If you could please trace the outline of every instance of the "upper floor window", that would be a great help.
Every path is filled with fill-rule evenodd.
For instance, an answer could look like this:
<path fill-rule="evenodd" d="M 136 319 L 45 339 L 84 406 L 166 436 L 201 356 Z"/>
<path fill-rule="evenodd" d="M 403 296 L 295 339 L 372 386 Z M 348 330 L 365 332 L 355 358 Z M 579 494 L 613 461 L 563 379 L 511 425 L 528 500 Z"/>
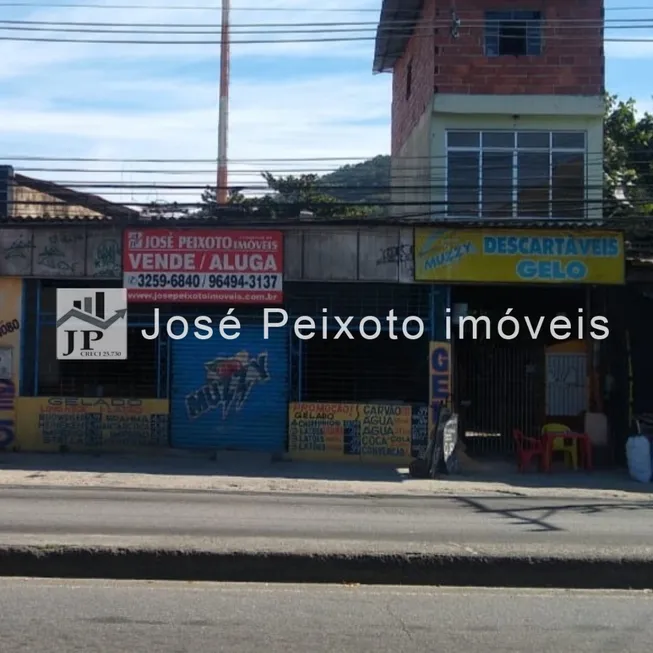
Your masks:
<path fill-rule="evenodd" d="M 586 133 L 577 131 L 449 131 L 447 137 L 447 214 L 451 216 L 502 218 L 518 217 L 546 218 L 557 217 L 574 219 L 586 216 Z"/>
<path fill-rule="evenodd" d="M 541 11 L 488 11 L 485 16 L 485 52 L 487 56 L 495 56 L 510 55 L 514 56 L 537 55 L 541 54 Z"/>

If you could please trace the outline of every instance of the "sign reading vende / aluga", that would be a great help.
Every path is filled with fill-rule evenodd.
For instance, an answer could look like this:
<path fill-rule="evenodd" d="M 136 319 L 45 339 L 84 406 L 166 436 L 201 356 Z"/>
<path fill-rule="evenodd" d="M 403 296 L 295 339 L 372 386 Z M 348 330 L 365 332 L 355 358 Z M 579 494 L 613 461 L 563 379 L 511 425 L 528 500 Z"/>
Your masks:
<path fill-rule="evenodd" d="M 128 289 L 128 300 L 135 302 L 168 302 L 253 303 L 270 304 L 281 303 L 283 299 L 283 232 L 204 229 L 154 229 L 130 229 L 125 231 L 123 251 L 124 287 Z"/>

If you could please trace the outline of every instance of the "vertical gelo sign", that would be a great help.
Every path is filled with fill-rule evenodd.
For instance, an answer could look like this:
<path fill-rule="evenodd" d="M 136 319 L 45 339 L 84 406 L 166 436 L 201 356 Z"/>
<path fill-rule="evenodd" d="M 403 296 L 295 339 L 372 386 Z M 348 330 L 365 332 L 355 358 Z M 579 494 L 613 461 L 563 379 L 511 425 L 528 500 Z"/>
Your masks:
<path fill-rule="evenodd" d="M 444 404 L 448 404 L 451 393 L 451 345 L 447 342 L 430 342 L 430 349 L 429 364 L 430 370 L 429 429 L 429 435 L 431 435 L 437 422 L 440 407 Z"/>
<path fill-rule="evenodd" d="M 124 286 L 128 291 L 128 300 L 134 302 L 194 302 L 260 304 L 277 304 L 283 302 L 283 232 L 203 229 L 130 229 L 125 231 L 123 251 Z"/>

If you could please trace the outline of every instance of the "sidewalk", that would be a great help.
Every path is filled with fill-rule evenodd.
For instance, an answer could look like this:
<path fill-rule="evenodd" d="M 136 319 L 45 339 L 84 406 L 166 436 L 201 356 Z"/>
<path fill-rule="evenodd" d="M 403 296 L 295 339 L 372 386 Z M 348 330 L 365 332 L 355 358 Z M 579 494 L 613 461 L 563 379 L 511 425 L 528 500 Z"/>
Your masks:
<path fill-rule="evenodd" d="M 378 496 L 405 496 L 498 495 L 619 499 L 650 501 L 653 496 L 653 484 L 642 485 L 629 479 L 625 472 L 568 472 L 564 470 L 547 475 L 536 473 L 518 474 L 511 465 L 484 466 L 470 474 L 436 480 L 411 479 L 406 468 L 352 464 L 296 462 L 273 462 L 268 455 L 226 452 L 220 454 L 213 460 L 206 455 L 177 453 L 156 454 L 148 457 L 130 455 L 28 454 L 0 453 L 0 487 L 34 487 L 109 488 L 261 493 L 273 493 Z"/>

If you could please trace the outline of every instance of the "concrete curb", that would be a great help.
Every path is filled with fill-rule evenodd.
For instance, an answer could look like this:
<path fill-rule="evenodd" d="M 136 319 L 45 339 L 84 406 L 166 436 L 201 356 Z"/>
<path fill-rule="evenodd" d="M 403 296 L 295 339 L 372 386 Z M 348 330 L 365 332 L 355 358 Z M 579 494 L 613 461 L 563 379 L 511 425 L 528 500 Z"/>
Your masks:
<path fill-rule="evenodd" d="M 592 589 L 653 589 L 653 559 L 631 558 L 507 557 L 492 556 L 392 555 L 297 554 L 89 547 L 8 546 L 0 548 L 0 577 L 26 577 L 91 579 L 295 583 L 335 583 L 432 586 Z"/>
<path fill-rule="evenodd" d="M 546 488 L 531 493 L 514 490 L 481 488 L 475 487 L 462 490 L 455 488 L 440 488 L 433 490 L 421 490 L 384 492 L 374 488 L 354 491 L 327 491 L 317 488 L 310 490 L 269 488 L 265 489 L 251 489 L 236 487 L 220 487 L 216 488 L 204 487 L 160 487 L 137 485 L 115 485 L 89 484 L 69 485 L 62 483 L 0 483 L 0 491 L 21 491 L 120 492 L 192 494 L 206 495 L 268 496 L 279 496 L 291 498 L 318 497 L 329 499 L 404 499 L 455 498 L 461 497 L 485 499 L 494 498 L 537 499 L 599 501 L 626 501 L 642 503 L 650 503 L 653 499 L 653 488 L 649 491 L 574 489 L 562 488 L 558 491 L 547 492 Z"/>

